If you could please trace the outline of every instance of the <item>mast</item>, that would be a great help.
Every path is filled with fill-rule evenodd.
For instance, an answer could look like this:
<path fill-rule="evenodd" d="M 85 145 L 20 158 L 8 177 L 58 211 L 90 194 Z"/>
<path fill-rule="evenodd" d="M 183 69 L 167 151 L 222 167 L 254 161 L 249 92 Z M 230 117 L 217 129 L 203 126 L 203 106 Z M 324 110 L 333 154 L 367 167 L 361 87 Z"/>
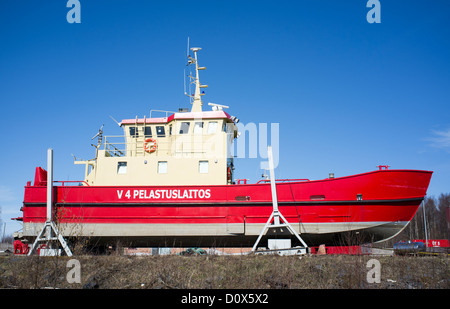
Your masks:
<path fill-rule="evenodd" d="M 203 103 L 200 96 L 204 95 L 204 92 L 201 92 L 200 88 L 206 88 L 209 86 L 207 85 L 201 85 L 200 81 L 199 80 L 199 70 L 204 70 L 207 68 L 205 67 L 199 67 L 197 59 L 197 52 L 202 49 L 198 47 L 194 47 L 190 49 L 194 52 L 194 58 L 188 55 L 189 59 L 189 64 L 195 64 L 195 67 L 196 75 L 193 82 L 195 85 L 195 90 L 193 98 L 192 107 L 191 112 L 202 112 L 202 107 Z"/>

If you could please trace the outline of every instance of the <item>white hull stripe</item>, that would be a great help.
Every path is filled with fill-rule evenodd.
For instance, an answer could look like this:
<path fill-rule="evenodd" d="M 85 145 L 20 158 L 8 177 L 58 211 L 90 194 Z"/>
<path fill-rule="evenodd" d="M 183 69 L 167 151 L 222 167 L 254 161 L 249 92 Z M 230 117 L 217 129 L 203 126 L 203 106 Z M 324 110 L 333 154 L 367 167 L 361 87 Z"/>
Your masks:
<path fill-rule="evenodd" d="M 63 224 L 59 227 L 64 237 L 156 237 L 160 236 L 169 237 L 192 236 L 229 236 L 235 234 L 239 234 L 247 236 L 258 236 L 266 224 L 246 224 L 242 223 L 222 224 L 86 224 L 71 224 Z M 368 222 L 324 223 L 314 223 L 290 224 L 299 234 L 319 234 L 338 233 L 375 228 L 386 229 L 387 234 L 397 232 L 405 227 L 409 223 L 405 221 L 398 222 Z M 26 237 L 34 237 L 42 230 L 43 223 L 24 223 L 23 234 Z"/>

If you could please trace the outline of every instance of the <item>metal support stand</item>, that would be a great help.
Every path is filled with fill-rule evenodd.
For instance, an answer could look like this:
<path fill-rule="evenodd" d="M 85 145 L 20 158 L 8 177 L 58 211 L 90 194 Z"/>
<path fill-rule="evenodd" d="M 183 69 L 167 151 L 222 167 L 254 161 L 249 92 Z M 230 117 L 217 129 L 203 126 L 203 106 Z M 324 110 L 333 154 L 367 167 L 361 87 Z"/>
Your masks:
<path fill-rule="evenodd" d="M 52 221 L 46 221 L 46 222 L 42 230 L 39 234 L 35 240 L 31 249 L 27 255 L 31 255 L 36 248 L 37 248 L 38 244 L 43 242 L 47 244 L 51 241 L 59 241 L 65 252 L 66 252 L 67 256 L 72 256 L 72 254 L 70 249 L 65 241 L 63 237 L 58 231 L 55 225 Z M 51 249 L 48 244 L 46 249 Z M 45 255 L 55 255 L 57 254 L 53 254 L 50 253 Z"/>
<path fill-rule="evenodd" d="M 253 252 L 255 252 L 261 239 L 269 229 L 278 228 L 286 228 L 301 242 L 304 247 L 306 254 L 307 245 L 284 217 L 281 213 L 278 208 L 277 196 L 275 180 L 274 171 L 273 157 L 272 152 L 272 147 L 268 145 L 268 157 L 270 173 L 271 191 L 272 193 L 273 211 L 255 243 L 252 249 Z"/>
<path fill-rule="evenodd" d="M 68 256 L 72 256 L 72 253 L 66 242 L 61 234 L 52 220 L 53 191 L 53 149 L 50 148 L 48 149 L 47 164 L 47 218 L 43 228 L 36 238 L 31 249 L 28 254 L 29 256 L 33 254 L 39 243 L 44 242 L 47 244 L 47 249 L 54 249 L 49 247 L 50 245 L 50 241 L 59 241 L 62 247 L 65 251 Z"/>

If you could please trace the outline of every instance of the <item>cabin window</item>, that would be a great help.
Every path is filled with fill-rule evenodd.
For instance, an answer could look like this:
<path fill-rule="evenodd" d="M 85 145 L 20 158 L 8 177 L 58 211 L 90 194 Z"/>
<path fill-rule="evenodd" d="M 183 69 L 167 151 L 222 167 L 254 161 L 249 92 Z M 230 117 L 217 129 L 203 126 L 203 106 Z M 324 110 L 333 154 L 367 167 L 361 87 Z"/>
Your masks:
<path fill-rule="evenodd" d="M 190 122 L 181 122 L 180 127 L 179 135 L 180 134 L 187 134 L 189 130 Z"/>
<path fill-rule="evenodd" d="M 212 121 L 208 123 L 208 127 L 207 134 L 215 134 L 217 130 L 217 125 L 218 125 L 217 121 Z"/>
<path fill-rule="evenodd" d="M 167 161 L 158 161 L 158 173 L 160 174 L 164 174 L 168 172 L 168 166 Z"/>
<path fill-rule="evenodd" d="M 165 137 L 165 130 L 164 126 L 156 126 L 157 137 Z"/>
<path fill-rule="evenodd" d="M 151 127 L 145 127 L 144 130 L 144 134 L 146 138 L 149 137 L 153 136 L 152 135 Z"/>
<path fill-rule="evenodd" d="M 130 127 L 129 130 L 130 136 L 134 138 L 137 138 L 138 136 L 138 132 L 137 127 Z"/>
<path fill-rule="evenodd" d="M 202 134 L 203 130 L 203 122 L 195 122 L 194 127 L 194 134 Z"/>
<path fill-rule="evenodd" d="M 172 134 L 172 125 L 170 125 L 169 128 L 169 136 L 173 135 Z"/>
<path fill-rule="evenodd" d="M 199 161 L 199 173 L 208 173 L 209 165 L 209 161 Z"/>
<path fill-rule="evenodd" d="M 127 170 L 127 162 L 118 162 L 117 169 L 117 174 L 126 174 Z"/>

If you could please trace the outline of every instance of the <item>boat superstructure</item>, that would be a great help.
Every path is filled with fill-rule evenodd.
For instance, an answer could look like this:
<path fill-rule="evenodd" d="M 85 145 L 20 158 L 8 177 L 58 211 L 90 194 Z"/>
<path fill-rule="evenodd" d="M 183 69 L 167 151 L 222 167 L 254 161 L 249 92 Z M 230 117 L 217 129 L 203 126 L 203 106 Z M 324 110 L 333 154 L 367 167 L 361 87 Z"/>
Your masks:
<path fill-rule="evenodd" d="M 201 98 L 204 93 L 199 90 L 207 86 L 200 84 L 198 71 L 206 68 L 198 66 L 197 53 L 201 48 L 192 48 L 196 58 L 189 57 L 189 63 L 195 67 L 196 74 L 194 79 L 195 89 L 191 110 L 180 108 L 179 112 L 157 111 L 159 114 L 164 113 L 164 117 L 152 117 L 155 111 L 151 111 L 149 117 L 126 119 L 119 124 L 124 130 L 124 136 L 102 136 L 103 132 L 99 131 L 99 141 L 94 159 L 83 161 L 75 161 L 75 164 L 86 164 L 85 182 L 89 185 L 103 186 L 120 185 L 214 185 L 231 184 L 233 180 L 233 159 L 231 152 L 233 141 L 237 136 L 236 117 L 231 116 L 223 110 L 224 105 L 212 104 L 212 111 L 203 111 Z"/>
<path fill-rule="evenodd" d="M 234 179 L 234 165 L 231 148 L 238 135 L 237 118 L 225 112 L 226 106 L 211 103 L 212 110 L 203 111 L 202 90 L 207 86 L 200 83 L 199 72 L 205 68 L 198 65 L 197 54 L 201 48 L 192 48 L 195 57 L 188 56 L 188 63 L 195 67 L 195 76 L 189 76 L 196 90 L 191 96 L 192 110 L 181 109 L 177 112 L 163 112 L 162 117 L 153 117 L 153 110 L 148 117 L 121 120 L 124 136 L 104 136 L 100 129 L 94 158 L 90 160 L 76 160 L 75 164 L 85 164 L 85 179 L 76 184 L 66 181 L 54 183 L 53 215 L 65 238 L 85 237 L 94 244 L 105 244 L 120 240 L 129 246 L 252 246 L 264 227 L 272 211 L 273 202 L 269 180 L 264 179 L 252 184 Z M 278 207 L 292 227 L 310 245 L 330 244 L 334 245 L 340 241 L 349 241 L 348 235 L 358 236 L 350 241 L 382 241 L 399 233 L 411 220 L 425 196 L 432 175 L 432 171 L 388 169 L 385 165 L 377 170 L 355 175 L 314 180 L 302 179 L 285 179 L 276 181 Z M 22 237 L 31 241 L 37 236 L 46 220 L 46 171 L 38 166 L 33 185 L 30 181 L 25 188 Z M 278 231 L 272 237 L 288 237 L 296 241 L 292 236 Z"/>

